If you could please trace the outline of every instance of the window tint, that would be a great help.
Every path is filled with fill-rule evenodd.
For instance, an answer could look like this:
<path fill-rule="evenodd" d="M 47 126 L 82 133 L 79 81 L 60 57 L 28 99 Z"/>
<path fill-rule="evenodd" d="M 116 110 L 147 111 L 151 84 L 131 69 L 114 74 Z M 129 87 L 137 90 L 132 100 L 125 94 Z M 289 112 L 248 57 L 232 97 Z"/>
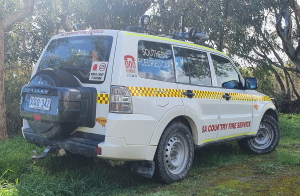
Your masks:
<path fill-rule="evenodd" d="M 200 85 L 211 86 L 211 77 L 207 55 L 205 52 L 194 50 L 175 47 L 174 48 L 175 59 L 176 71 L 176 81 L 182 83 L 187 83 L 191 84 Z"/>
<path fill-rule="evenodd" d="M 239 76 L 237 72 L 229 60 L 223 57 L 211 54 L 213 55 L 211 55 L 217 79 L 217 85 L 218 87 L 229 88 L 242 88 L 242 87 Z"/>
<path fill-rule="evenodd" d="M 174 47 L 175 62 L 176 72 L 176 82 L 183 83 L 190 83 L 189 73 L 188 64 L 186 56 L 186 50 L 182 48 L 180 48 Z"/>
<path fill-rule="evenodd" d="M 38 71 L 49 68 L 54 69 L 62 69 L 76 76 L 81 82 L 86 83 L 103 83 L 105 75 L 102 78 L 102 80 L 91 80 L 90 75 L 91 69 L 95 62 L 103 62 L 108 63 L 112 45 L 113 37 L 109 36 L 95 36 L 85 36 L 69 37 L 57 39 L 51 41 L 41 59 L 40 63 L 38 67 Z"/>
<path fill-rule="evenodd" d="M 172 56 L 172 54 L 171 45 L 167 44 L 147 41 L 139 41 L 138 46 L 138 67 L 139 75 L 142 77 L 150 79 L 157 80 L 172 82 L 175 82 L 173 61 Z"/>

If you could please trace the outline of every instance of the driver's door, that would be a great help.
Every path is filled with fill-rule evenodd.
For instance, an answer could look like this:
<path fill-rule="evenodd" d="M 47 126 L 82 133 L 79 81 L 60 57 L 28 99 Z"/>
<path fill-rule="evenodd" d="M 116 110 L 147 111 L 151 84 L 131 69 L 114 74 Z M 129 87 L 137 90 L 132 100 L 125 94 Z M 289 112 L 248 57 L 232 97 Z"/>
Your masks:
<path fill-rule="evenodd" d="M 217 82 L 216 87 L 221 88 L 222 94 L 220 108 L 219 130 L 217 140 L 228 139 L 233 137 L 237 137 L 249 134 L 251 127 L 252 122 L 253 102 L 251 97 L 243 88 L 240 74 L 236 70 L 230 60 L 225 57 L 219 55 L 211 54 L 211 58 L 213 65 Z"/>

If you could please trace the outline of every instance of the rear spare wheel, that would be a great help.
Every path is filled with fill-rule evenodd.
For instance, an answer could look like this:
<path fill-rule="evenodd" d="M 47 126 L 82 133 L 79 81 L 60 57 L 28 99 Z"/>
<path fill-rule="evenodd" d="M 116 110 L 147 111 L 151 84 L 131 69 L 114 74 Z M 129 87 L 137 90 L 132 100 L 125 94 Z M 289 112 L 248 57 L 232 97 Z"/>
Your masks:
<path fill-rule="evenodd" d="M 22 118 L 27 120 L 30 127 L 37 135 L 43 138 L 51 139 L 61 137 L 68 135 L 72 132 L 79 126 L 93 127 L 95 124 L 95 115 L 96 99 L 97 93 L 95 88 L 82 87 L 79 81 L 74 76 L 63 70 L 52 70 L 42 70 L 32 77 L 30 83 L 22 88 L 21 97 L 21 114 Z"/>

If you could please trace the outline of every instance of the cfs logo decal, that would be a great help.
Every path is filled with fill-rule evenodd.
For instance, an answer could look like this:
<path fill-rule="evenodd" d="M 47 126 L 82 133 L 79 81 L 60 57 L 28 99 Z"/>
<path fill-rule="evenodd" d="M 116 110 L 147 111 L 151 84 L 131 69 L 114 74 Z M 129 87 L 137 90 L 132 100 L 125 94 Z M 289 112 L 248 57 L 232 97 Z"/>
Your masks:
<path fill-rule="evenodd" d="M 105 127 L 106 122 L 107 124 L 107 119 L 103 117 L 99 117 L 95 120 L 104 127 Z"/>
<path fill-rule="evenodd" d="M 137 77 L 136 62 L 134 57 L 130 55 L 125 55 L 124 57 L 124 61 L 126 69 L 127 77 Z"/>

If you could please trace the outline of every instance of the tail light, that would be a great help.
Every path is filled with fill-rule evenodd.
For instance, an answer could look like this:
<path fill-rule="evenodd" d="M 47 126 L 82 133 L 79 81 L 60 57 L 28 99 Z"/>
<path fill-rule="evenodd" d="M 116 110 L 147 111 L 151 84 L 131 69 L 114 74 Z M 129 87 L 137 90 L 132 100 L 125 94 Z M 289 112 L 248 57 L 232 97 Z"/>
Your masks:
<path fill-rule="evenodd" d="M 132 113 L 132 99 L 130 94 L 127 88 L 122 86 L 113 86 L 111 87 L 110 102 L 110 112 L 115 113 Z"/>

